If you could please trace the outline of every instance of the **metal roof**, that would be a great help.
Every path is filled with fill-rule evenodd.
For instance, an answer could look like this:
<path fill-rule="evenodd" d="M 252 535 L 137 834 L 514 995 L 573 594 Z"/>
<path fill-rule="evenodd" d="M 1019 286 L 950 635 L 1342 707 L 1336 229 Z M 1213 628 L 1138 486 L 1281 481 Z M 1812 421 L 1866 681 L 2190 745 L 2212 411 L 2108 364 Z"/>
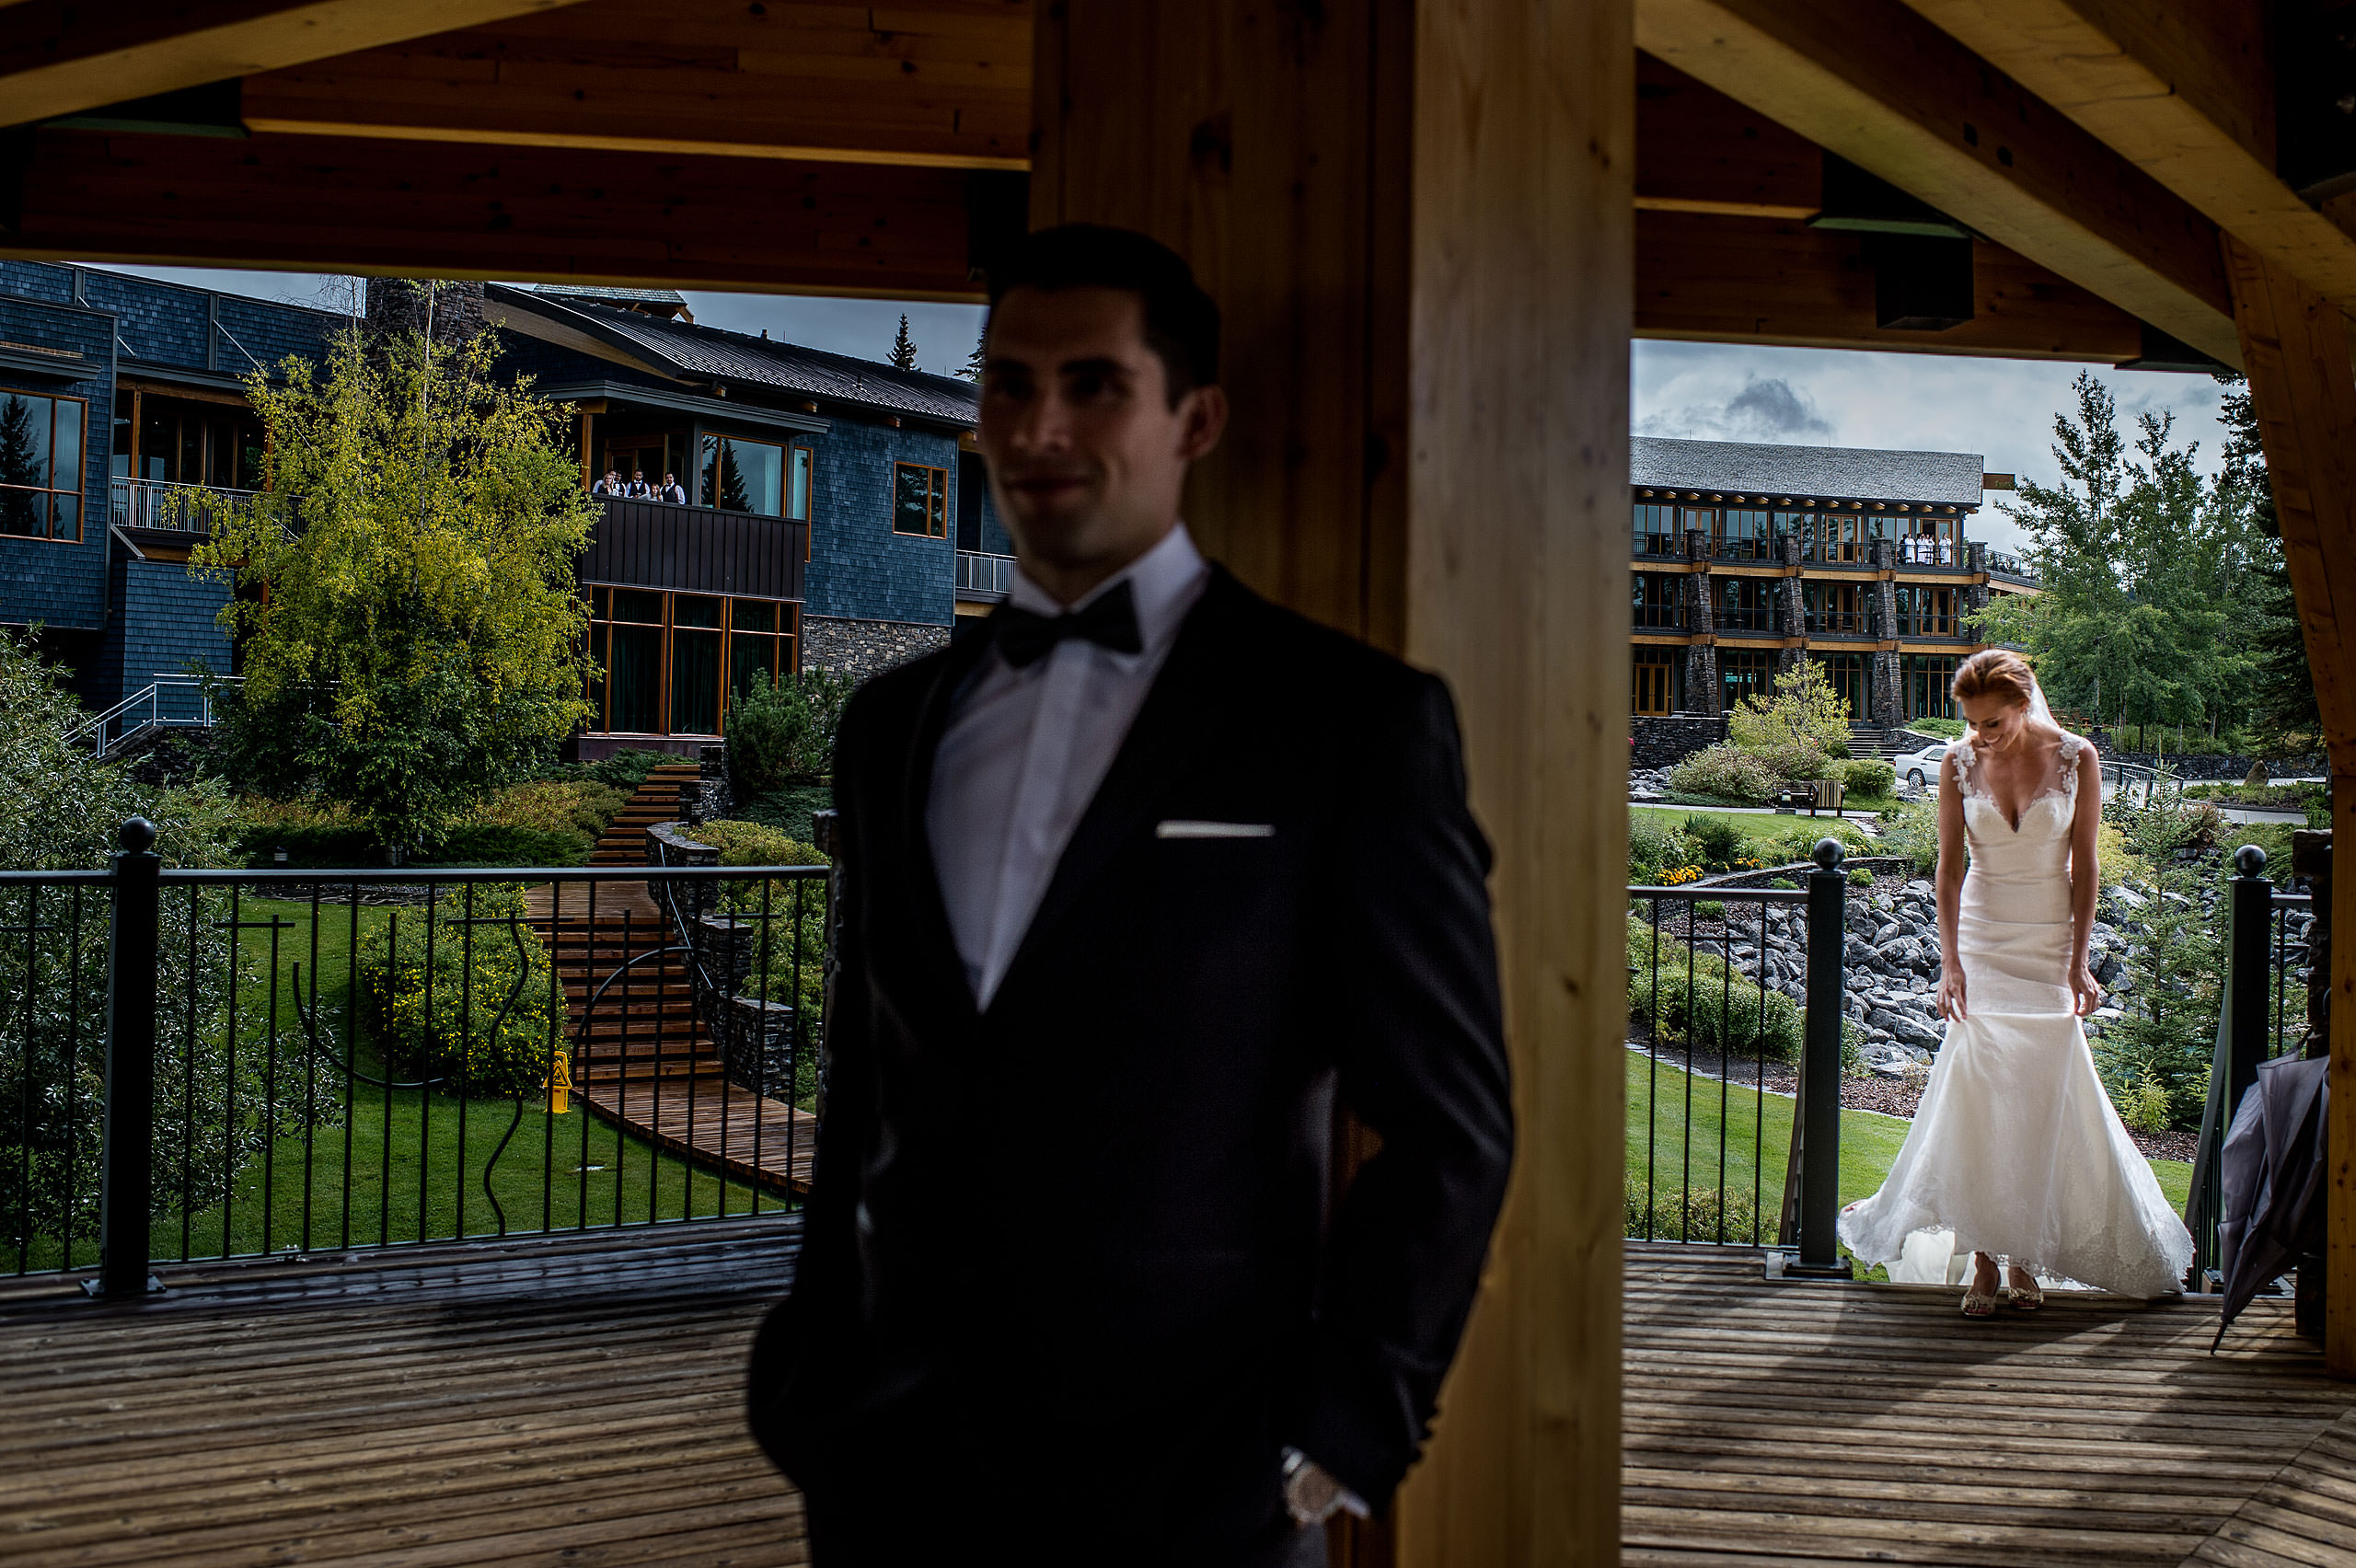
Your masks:
<path fill-rule="evenodd" d="M 1717 442 L 1638 437 L 1631 441 L 1631 479 L 1635 487 L 1831 499 L 1925 502 L 1978 507 L 1982 502 L 1982 455 Z"/>
<path fill-rule="evenodd" d="M 674 290 L 543 282 L 529 286 L 535 294 L 589 300 L 623 301 L 670 306 L 685 309 L 687 302 L 683 294 Z"/>
<path fill-rule="evenodd" d="M 492 284 L 487 294 L 512 310 L 519 306 L 591 336 L 653 373 L 676 379 L 756 386 L 970 428 L 976 419 L 978 396 L 972 383 L 752 336 L 653 317 L 575 297 L 560 299 Z"/>

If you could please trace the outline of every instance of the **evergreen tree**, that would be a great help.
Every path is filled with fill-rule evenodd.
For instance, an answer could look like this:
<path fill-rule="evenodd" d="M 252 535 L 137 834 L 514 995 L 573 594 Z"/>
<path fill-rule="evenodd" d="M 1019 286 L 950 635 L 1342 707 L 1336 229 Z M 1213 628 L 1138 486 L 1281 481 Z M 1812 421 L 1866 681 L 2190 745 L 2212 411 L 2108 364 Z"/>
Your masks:
<path fill-rule="evenodd" d="M 888 357 L 888 363 L 896 369 L 909 370 L 917 367 L 917 349 L 909 334 L 907 317 L 904 312 L 900 318 L 898 331 Z"/>
<path fill-rule="evenodd" d="M 2248 709 L 2261 737 L 2269 744 L 2303 749 L 2321 734 L 2320 713 L 2292 590 L 2280 545 L 2280 530 L 2251 398 L 2242 375 L 2222 371 L 2216 377 L 2224 388 L 2219 414 L 2227 430 L 2217 491 L 2240 508 L 2253 539 L 2253 576 L 2241 628 L 2252 666 Z"/>
<path fill-rule="evenodd" d="M 986 334 L 977 336 L 976 342 L 965 365 L 956 373 L 964 378 L 978 382 L 986 367 L 986 355 L 985 351 Z"/>

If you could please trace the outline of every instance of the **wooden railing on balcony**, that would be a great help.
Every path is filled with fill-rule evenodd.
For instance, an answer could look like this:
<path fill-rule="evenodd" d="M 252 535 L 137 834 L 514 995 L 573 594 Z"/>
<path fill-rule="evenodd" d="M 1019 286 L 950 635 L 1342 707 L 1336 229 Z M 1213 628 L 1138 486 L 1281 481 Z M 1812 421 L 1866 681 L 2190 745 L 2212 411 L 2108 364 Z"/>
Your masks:
<path fill-rule="evenodd" d="M 632 499 L 603 498 L 602 512 L 578 570 L 581 580 L 700 594 L 802 600 L 809 540 L 809 523 L 763 515 Z"/>

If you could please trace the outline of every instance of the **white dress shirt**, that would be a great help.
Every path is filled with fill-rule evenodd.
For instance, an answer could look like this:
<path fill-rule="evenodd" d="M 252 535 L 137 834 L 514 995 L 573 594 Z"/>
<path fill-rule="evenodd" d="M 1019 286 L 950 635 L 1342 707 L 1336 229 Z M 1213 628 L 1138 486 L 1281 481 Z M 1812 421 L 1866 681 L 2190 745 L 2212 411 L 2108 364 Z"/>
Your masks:
<path fill-rule="evenodd" d="M 1066 639 L 1027 667 L 1017 669 L 993 650 L 952 714 L 934 758 L 926 826 L 951 929 L 978 1009 L 988 1005 L 1014 958 L 1072 834 L 1102 784 L 1179 630 L 1207 581 L 1209 569 L 1181 523 L 1136 561 L 1070 607 L 1076 611 L 1125 580 L 1130 585 L 1143 648 L 1127 655 L 1079 638 Z M 1014 606 L 1050 617 L 1067 610 L 1017 567 L 1009 597 Z"/>

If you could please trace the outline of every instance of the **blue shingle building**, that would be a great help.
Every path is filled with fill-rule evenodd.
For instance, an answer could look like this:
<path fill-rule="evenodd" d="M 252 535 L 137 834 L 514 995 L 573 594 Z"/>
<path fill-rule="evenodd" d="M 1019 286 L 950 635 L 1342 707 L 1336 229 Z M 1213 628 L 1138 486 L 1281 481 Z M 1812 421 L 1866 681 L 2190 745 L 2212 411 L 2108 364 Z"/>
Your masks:
<path fill-rule="evenodd" d="M 583 486 L 603 494 L 608 471 L 620 475 L 581 568 L 597 658 L 608 674 L 593 695 L 599 715 L 575 745 L 586 756 L 629 745 L 690 751 L 718 732 L 731 694 L 756 672 L 819 667 L 863 675 L 945 642 L 961 617 L 985 613 L 1006 591 L 1012 550 L 989 499 L 972 436 L 976 398 L 972 384 L 696 325 L 679 295 L 666 291 L 436 284 L 445 326 L 491 325 L 539 394 L 574 407 Z M 46 651 L 74 668 L 75 692 L 91 709 L 159 698 L 190 708 L 189 670 L 233 674 L 237 656 L 215 621 L 230 584 L 187 566 L 203 528 L 191 490 L 237 494 L 258 484 L 263 437 L 238 377 L 293 355 L 316 358 L 350 317 L 85 268 L 0 260 L 0 624 L 38 625 Z"/>

